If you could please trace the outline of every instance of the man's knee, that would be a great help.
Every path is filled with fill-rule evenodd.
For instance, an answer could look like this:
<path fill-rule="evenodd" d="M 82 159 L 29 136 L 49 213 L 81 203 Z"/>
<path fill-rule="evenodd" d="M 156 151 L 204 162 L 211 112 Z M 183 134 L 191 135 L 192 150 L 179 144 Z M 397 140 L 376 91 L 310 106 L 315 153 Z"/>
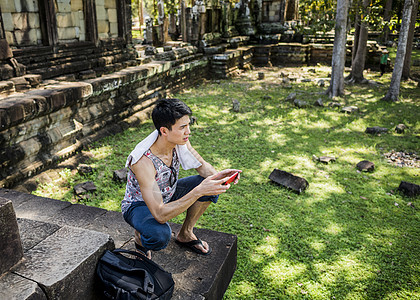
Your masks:
<path fill-rule="evenodd" d="M 166 248 L 171 238 L 171 230 L 168 224 L 163 224 L 163 226 L 155 227 L 146 234 L 148 235 L 143 235 L 142 238 L 142 243 L 145 248 L 150 250 L 154 250 L 157 251 Z"/>

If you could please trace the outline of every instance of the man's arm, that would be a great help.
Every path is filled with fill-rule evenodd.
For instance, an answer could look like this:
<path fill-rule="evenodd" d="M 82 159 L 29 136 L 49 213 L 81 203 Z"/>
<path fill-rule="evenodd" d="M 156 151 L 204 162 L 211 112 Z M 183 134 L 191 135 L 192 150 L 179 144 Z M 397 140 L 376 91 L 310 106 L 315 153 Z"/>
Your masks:
<path fill-rule="evenodd" d="M 225 192 L 230 186 L 222 185 L 225 180 L 215 178 L 220 176 L 220 173 L 209 176 L 199 185 L 183 197 L 175 201 L 164 204 L 160 190 L 155 179 L 156 171 L 151 160 L 143 156 L 138 162 L 131 166 L 131 169 L 136 176 L 144 200 L 154 218 L 160 223 L 164 223 L 184 212 L 186 210 L 200 197 L 208 195 L 217 195 Z"/>

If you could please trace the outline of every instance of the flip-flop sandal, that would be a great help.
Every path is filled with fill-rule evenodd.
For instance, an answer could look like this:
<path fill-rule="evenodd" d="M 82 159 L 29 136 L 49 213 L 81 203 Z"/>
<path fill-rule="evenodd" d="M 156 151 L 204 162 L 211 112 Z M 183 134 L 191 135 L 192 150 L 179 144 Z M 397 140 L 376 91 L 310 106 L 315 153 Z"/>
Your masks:
<path fill-rule="evenodd" d="M 147 257 L 149 256 L 147 254 L 151 253 L 149 252 L 151 251 L 146 249 L 146 248 L 135 242 L 134 241 L 135 245 L 136 250 L 137 250 L 142 254 Z"/>
<path fill-rule="evenodd" d="M 207 252 L 203 252 L 203 251 L 195 247 L 196 245 L 200 245 L 204 247 L 203 243 L 202 243 L 201 239 L 198 238 L 197 240 L 193 240 L 189 242 L 181 242 L 177 240 L 174 241 L 181 246 L 188 248 L 194 252 L 198 254 L 203 255 L 205 256 L 210 254 L 212 252 L 212 248 L 211 250 L 210 246 Z"/>

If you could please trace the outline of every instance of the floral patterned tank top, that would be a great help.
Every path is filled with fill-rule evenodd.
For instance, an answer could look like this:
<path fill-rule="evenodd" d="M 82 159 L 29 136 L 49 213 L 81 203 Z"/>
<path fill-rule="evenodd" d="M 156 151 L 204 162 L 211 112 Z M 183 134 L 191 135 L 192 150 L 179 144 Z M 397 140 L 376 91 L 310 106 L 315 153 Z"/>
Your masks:
<path fill-rule="evenodd" d="M 180 163 L 178 157 L 177 153 L 174 148 L 173 152 L 172 165 L 169 167 L 158 157 L 153 154 L 149 148 L 144 154 L 144 156 L 148 157 L 152 162 L 156 170 L 156 174 L 155 179 L 161 192 L 164 204 L 165 203 L 169 202 L 173 195 L 176 189 L 179 172 Z M 139 186 L 137 179 L 135 175 L 129 167 L 128 169 L 127 182 L 125 195 L 123 201 L 122 199 L 121 208 L 123 214 L 127 211 L 131 204 L 135 202 L 144 202 Z"/>

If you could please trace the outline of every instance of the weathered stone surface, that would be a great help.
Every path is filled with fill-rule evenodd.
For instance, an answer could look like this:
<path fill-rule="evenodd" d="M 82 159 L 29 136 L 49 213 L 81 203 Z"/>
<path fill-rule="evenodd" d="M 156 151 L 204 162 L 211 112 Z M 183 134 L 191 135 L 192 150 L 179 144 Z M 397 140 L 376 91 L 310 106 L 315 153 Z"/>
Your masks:
<path fill-rule="evenodd" d="M 294 93 L 290 93 L 286 98 L 285 101 L 294 101 L 296 99 L 297 95 L 297 94 L 293 92 Z"/>
<path fill-rule="evenodd" d="M 270 175 L 269 174 L 269 179 L 282 186 L 292 190 L 298 193 L 299 194 L 303 192 L 309 185 L 308 181 L 305 179 L 301 177 L 296 176 L 288 172 L 277 169 L 274 169 Z"/>
<path fill-rule="evenodd" d="M 207 241 L 212 248 L 212 252 L 210 256 L 204 256 L 198 255 L 176 244 L 173 237 L 167 248 L 158 252 L 153 252 L 153 259 L 165 269 L 173 274 L 175 285 L 175 292 L 177 295 L 180 289 L 184 293 L 204 296 L 205 299 L 222 299 L 236 268 L 237 244 L 237 237 L 229 234 L 203 229 L 196 229 L 194 233 L 203 240 Z M 173 232 L 178 232 L 182 225 L 170 223 Z M 200 297 L 195 298 L 192 299 L 200 299 Z"/>
<path fill-rule="evenodd" d="M 77 219 L 77 215 L 74 214 L 73 224 L 78 224 L 78 226 L 85 226 L 84 228 L 92 230 L 101 232 L 109 235 L 113 238 L 116 248 L 121 248 L 126 246 L 127 242 L 134 238 L 134 229 L 124 220 L 121 212 L 111 211 L 106 211 L 102 210 L 102 212 L 95 215 L 89 215 L 85 213 L 81 214 L 82 218 Z M 76 211 L 82 211 L 87 206 L 84 206 Z M 89 217 L 89 220 L 85 219 L 85 217 Z M 134 246 L 134 243 L 131 243 L 131 246 Z"/>
<path fill-rule="evenodd" d="M 70 226 L 86 228 L 94 219 L 103 215 L 107 212 L 102 209 L 96 207 L 79 204 L 73 204 L 68 207 L 64 209 L 59 211 L 53 216 L 48 219 L 48 222 L 53 222 L 61 226 L 66 226 L 64 225 Z"/>
<path fill-rule="evenodd" d="M 404 131 L 408 128 L 405 124 L 398 124 L 395 129 L 396 132 L 401 134 L 405 132 Z"/>
<path fill-rule="evenodd" d="M 240 103 L 237 99 L 233 99 L 232 102 L 232 110 L 235 112 L 239 112 L 240 110 Z"/>
<path fill-rule="evenodd" d="M 58 230 L 60 226 L 56 224 L 38 221 L 32 220 L 30 219 L 18 218 L 18 222 L 24 253 L 35 246 L 43 240 Z"/>
<path fill-rule="evenodd" d="M 341 103 L 335 102 L 331 102 L 327 105 L 332 108 L 340 107 L 343 105 Z"/>
<path fill-rule="evenodd" d="M 176 244 L 173 238 L 166 249 L 153 253 L 153 260 L 159 264 L 165 269 L 173 273 L 176 284 L 175 291 L 172 299 L 222 299 L 236 268 L 237 242 L 237 236 L 209 230 L 196 228 L 194 232 L 198 236 L 209 243 L 213 251 L 210 256 L 200 256 Z M 17 216 L 28 215 L 27 209 L 35 217 L 42 216 L 55 222 L 62 226 L 66 224 L 102 232 L 115 238 L 117 247 L 122 247 L 128 249 L 134 249 L 133 236 L 134 230 L 124 221 L 120 212 L 106 211 L 102 209 L 80 205 L 71 205 L 60 210 L 50 210 L 51 215 L 47 217 L 43 216 L 47 207 L 54 206 L 54 201 L 60 201 L 44 198 L 5 189 L 0 189 L 0 193 L 17 200 L 13 202 L 22 206 Z M 73 257 L 78 256 L 73 252 L 77 249 L 77 238 L 83 239 L 80 251 L 86 254 L 85 243 L 95 243 L 90 236 L 84 238 L 77 232 L 71 232 L 71 241 L 63 241 L 68 236 L 60 233 L 63 228 L 74 228 L 66 226 L 50 234 L 52 227 L 47 230 L 43 229 L 46 224 L 34 222 L 35 230 L 40 229 L 48 242 L 42 241 L 30 249 L 31 255 L 36 252 L 40 257 L 43 251 L 48 256 L 42 264 L 48 267 L 45 271 L 38 270 L 37 276 L 43 280 L 40 284 L 44 284 L 44 277 L 46 277 L 45 282 L 52 279 L 47 277 L 53 268 L 56 276 L 55 281 L 51 286 L 47 286 L 46 290 L 63 286 L 67 294 L 67 285 L 69 280 L 80 280 L 84 283 L 79 285 L 78 295 L 91 287 L 85 284 L 86 280 L 80 268 L 94 267 L 96 262 L 81 262 L 79 267 L 62 278 L 58 278 L 63 271 L 55 271 L 58 267 L 52 263 L 53 258 L 61 261 L 61 254 L 57 256 L 56 251 L 65 251 L 64 257 L 70 251 L 72 261 L 77 261 Z M 179 232 L 181 225 L 170 223 L 173 233 Z M 73 297 L 68 298 L 60 295 L 59 299 L 77 299 Z M 70 293 L 76 284 L 69 285 Z M 52 251 L 48 245 L 56 245 Z M 31 229 L 30 222 L 24 227 Z M 37 263 L 32 263 L 32 257 L 30 264 L 39 267 Z M 24 237 L 29 236 L 32 232 L 28 232 Z M 48 292 L 49 299 L 54 299 Z M 30 205 L 34 201 L 37 205 Z M 64 268 L 71 269 L 71 265 Z M 83 296 L 81 299 L 90 299 Z M 57 238 L 58 233 L 61 237 Z"/>
<path fill-rule="evenodd" d="M 8 199 L 12 200 L 13 204 L 16 214 L 19 218 L 24 218 L 36 220 L 41 221 L 49 222 L 51 217 L 54 216 L 62 210 L 72 205 L 70 202 L 65 202 L 57 200 L 46 198 L 40 197 L 33 195 L 21 193 L 13 190 L 5 189 L 0 189 L 0 196 Z"/>
<path fill-rule="evenodd" d="M 15 274 L 9 272 L 0 278 L 0 299 L 33 300 L 47 300 L 47 297 L 37 283 L 31 280 Z"/>
<path fill-rule="evenodd" d="M 113 172 L 113 180 L 119 182 L 126 182 L 127 180 L 128 169 L 126 168 L 122 168 L 124 169 L 117 170 Z"/>
<path fill-rule="evenodd" d="M 358 107 L 354 106 L 345 106 L 347 107 L 343 107 L 341 110 L 341 112 L 349 114 L 353 114 L 352 113 L 357 111 L 359 110 Z"/>
<path fill-rule="evenodd" d="M 358 170 L 362 171 L 373 172 L 375 167 L 374 163 L 366 160 L 362 160 L 364 161 L 360 161 L 356 166 Z"/>
<path fill-rule="evenodd" d="M 333 162 L 337 160 L 335 159 L 337 158 L 328 156 L 323 156 L 319 157 L 319 158 L 315 156 L 316 160 L 323 163 L 328 164 L 329 162 Z"/>
<path fill-rule="evenodd" d="M 321 98 L 319 98 L 314 102 L 314 106 L 323 107 L 324 105 L 324 104 Z"/>
<path fill-rule="evenodd" d="M 13 207 L 12 202 L 4 198 L 0 197 L 0 265 L 0 275 L 7 271 L 21 260 L 23 256 L 23 250 L 16 217 Z"/>
<path fill-rule="evenodd" d="M 93 168 L 91 166 L 84 164 L 80 164 L 77 168 L 78 173 L 81 175 L 88 175 L 93 173 Z"/>
<path fill-rule="evenodd" d="M 145 50 L 145 55 L 152 56 L 156 54 L 157 52 L 156 48 L 152 46 L 147 46 Z"/>
<path fill-rule="evenodd" d="M 81 183 L 74 186 L 74 191 L 76 195 L 79 195 L 84 194 L 88 192 L 92 192 L 96 191 L 97 188 L 96 187 L 92 181 L 88 181 L 88 182 Z"/>
<path fill-rule="evenodd" d="M 420 185 L 404 181 L 401 181 L 400 186 L 399 184 L 398 190 L 405 194 L 407 196 L 412 197 L 416 197 L 420 195 Z"/>
<path fill-rule="evenodd" d="M 293 102 L 295 106 L 299 107 L 300 108 L 304 108 L 309 106 L 309 104 L 305 101 L 299 99 L 295 99 Z"/>
<path fill-rule="evenodd" d="M 40 284 L 43 288 L 49 299 L 90 299 L 94 297 L 94 283 L 96 263 L 105 250 L 113 248 L 113 243 L 109 236 L 102 233 L 92 231 L 79 228 L 64 226 L 25 253 L 25 261 L 13 270 L 16 274 L 32 280 Z"/>
<path fill-rule="evenodd" d="M 372 134 L 379 134 L 386 133 L 388 132 L 388 128 L 387 128 L 376 126 L 372 127 L 367 127 L 365 131 L 365 133 Z"/>

